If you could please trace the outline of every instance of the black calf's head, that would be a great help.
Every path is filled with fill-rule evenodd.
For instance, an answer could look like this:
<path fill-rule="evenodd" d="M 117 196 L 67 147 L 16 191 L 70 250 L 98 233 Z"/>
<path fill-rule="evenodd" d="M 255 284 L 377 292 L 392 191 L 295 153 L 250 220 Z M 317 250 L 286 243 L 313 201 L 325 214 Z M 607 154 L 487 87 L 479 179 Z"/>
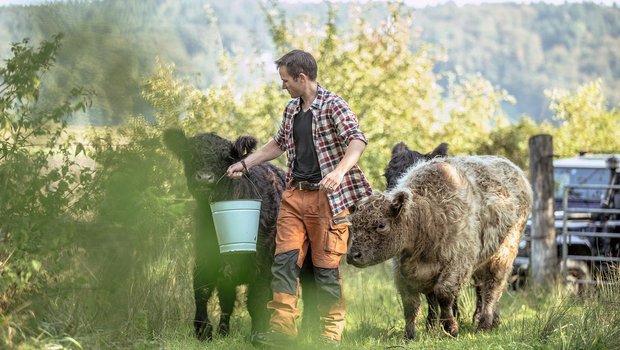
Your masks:
<path fill-rule="evenodd" d="M 166 129 L 163 135 L 164 144 L 183 162 L 188 188 L 197 200 L 213 189 L 218 180 L 222 183 L 230 183 L 226 176 L 222 177 L 230 165 L 244 158 L 256 148 L 257 140 L 250 136 L 241 136 L 234 143 L 219 136 L 214 133 L 203 133 L 188 138 L 181 129 Z"/>
<path fill-rule="evenodd" d="M 387 187 L 386 189 L 389 190 L 395 187 L 399 178 L 413 165 L 421 161 L 429 160 L 438 157 L 447 157 L 448 147 L 447 143 L 442 143 L 438 146 L 430 153 L 424 154 L 409 150 L 406 144 L 402 142 L 400 142 L 393 147 L 391 159 L 386 168 L 384 175 L 386 177 Z"/>

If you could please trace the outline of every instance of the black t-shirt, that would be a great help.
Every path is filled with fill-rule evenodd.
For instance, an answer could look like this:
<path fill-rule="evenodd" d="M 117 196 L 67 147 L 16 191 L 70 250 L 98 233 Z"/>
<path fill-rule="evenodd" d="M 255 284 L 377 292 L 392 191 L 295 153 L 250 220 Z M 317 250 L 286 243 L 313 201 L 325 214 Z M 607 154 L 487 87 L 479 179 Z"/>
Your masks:
<path fill-rule="evenodd" d="M 306 181 L 318 183 L 322 178 L 317 155 L 313 140 L 312 131 L 312 126 L 313 114 L 311 108 L 305 112 L 301 109 L 295 117 L 293 124 L 293 134 L 296 151 L 296 156 L 293 162 L 293 169 L 292 174 L 295 180 L 300 181 Z"/>

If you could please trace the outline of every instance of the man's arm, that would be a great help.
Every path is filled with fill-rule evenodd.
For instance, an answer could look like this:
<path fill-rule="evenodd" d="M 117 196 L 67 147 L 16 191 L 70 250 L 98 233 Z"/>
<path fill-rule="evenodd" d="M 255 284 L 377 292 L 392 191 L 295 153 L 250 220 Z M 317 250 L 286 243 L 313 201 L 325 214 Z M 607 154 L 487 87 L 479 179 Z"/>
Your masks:
<path fill-rule="evenodd" d="M 233 164 L 228 168 L 227 172 L 227 176 L 231 178 L 239 178 L 243 175 L 244 169 L 242 162 L 245 162 L 245 164 L 248 169 L 253 166 L 258 165 L 264 162 L 272 160 L 280 156 L 284 152 L 279 146 L 273 138 L 268 143 L 263 146 L 260 150 L 247 156 L 244 160 Z"/>
<path fill-rule="evenodd" d="M 362 140 L 354 139 L 350 141 L 344 156 L 335 169 L 325 176 L 319 183 L 324 190 L 328 192 L 333 192 L 341 183 L 346 173 L 357 163 L 365 149 L 366 145 Z"/>

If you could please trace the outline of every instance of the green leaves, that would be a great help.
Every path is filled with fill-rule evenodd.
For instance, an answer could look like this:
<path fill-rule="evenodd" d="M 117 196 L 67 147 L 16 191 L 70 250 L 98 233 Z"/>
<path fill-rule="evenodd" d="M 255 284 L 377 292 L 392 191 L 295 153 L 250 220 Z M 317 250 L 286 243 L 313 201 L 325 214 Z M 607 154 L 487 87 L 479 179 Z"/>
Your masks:
<path fill-rule="evenodd" d="M 62 38 L 63 34 L 58 34 L 52 37 L 52 41 L 44 41 L 37 50 L 30 46 L 29 39 L 23 39 L 22 42 L 13 44 L 11 50 L 13 54 L 12 58 L 8 60 L 5 67 L 0 67 L 0 72 L 2 92 L 1 98 L 4 108 L 10 107 L 12 102 L 16 99 L 20 102 L 33 101 L 38 100 L 41 82 L 40 77 L 40 73 L 49 69 L 54 61 L 54 58 L 60 46 L 60 42 Z"/>
<path fill-rule="evenodd" d="M 558 123 L 558 127 L 551 132 L 554 138 L 554 153 L 565 155 L 575 155 L 580 151 L 584 151 L 596 153 L 610 153 L 620 151 L 620 140 L 617 136 L 620 129 L 620 111 L 616 109 L 608 109 L 608 103 L 603 90 L 603 85 L 601 80 L 580 85 L 573 93 L 562 89 L 549 90 L 545 93 L 551 100 L 550 108 L 555 114 L 554 118 Z"/>
<path fill-rule="evenodd" d="M 45 283 L 49 266 L 46 262 L 59 246 L 65 244 L 72 232 L 67 226 L 67 217 L 82 215 L 83 206 L 75 206 L 94 169 L 81 169 L 82 176 L 77 177 L 75 156 L 86 153 L 83 144 L 73 145 L 74 139 L 66 133 L 66 119 L 74 112 L 87 109 L 92 93 L 81 88 L 67 88 L 69 97 L 65 100 L 57 101 L 52 105 L 41 102 L 41 81 L 54 62 L 63 36 L 59 33 L 49 41 L 44 41 L 35 49 L 27 38 L 12 46 L 12 55 L 0 69 L 0 168 L 0 240 L 0 261 L 5 263 L 0 270 L 0 314 L 8 314 L 26 298 L 27 294 L 36 291 Z"/>
<path fill-rule="evenodd" d="M 78 142 L 76 145 L 76 149 L 74 153 L 74 156 L 78 156 L 81 153 L 86 153 L 84 146 L 81 142 Z"/>

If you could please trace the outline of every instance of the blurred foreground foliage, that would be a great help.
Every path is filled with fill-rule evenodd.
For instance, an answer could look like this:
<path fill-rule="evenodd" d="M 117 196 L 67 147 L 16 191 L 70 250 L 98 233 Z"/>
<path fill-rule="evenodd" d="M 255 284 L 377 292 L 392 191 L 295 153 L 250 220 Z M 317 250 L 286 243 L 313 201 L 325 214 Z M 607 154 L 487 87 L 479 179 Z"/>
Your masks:
<path fill-rule="evenodd" d="M 70 89 L 70 97 L 56 106 L 40 105 L 40 81 L 53 62 L 62 38 L 60 34 L 34 48 L 27 39 L 13 45 L 13 56 L 0 69 L 0 184 L 0 348 L 57 346 L 71 348 L 103 348 L 160 345 L 164 334 L 189 331 L 192 303 L 190 270 L 193 262 L 190 235 L 193 204 L 186 189 L 181 165 L 161 145 L 161 132 L 168 127 L 182 127 L 189 135 L 210 130 L 230 139 L 249 133 L 265 143 L 276 132 L 287 97 L 276 83 L 256 84 L 240 91 L 227 76 L 235 73 L 239 57 L 225 56 L 221 58 L 222 84 L 202 91 L 176 73 L 174 66 L 158 60 L 154 73 L 143 83 L 141 95 L 157 113 L 153 124 L 138 114 L 119 127 L 83 129 L 77 137 L 65 124 L 70 114 L 88 108 L 92 92 L 79 88 Z M 557 124 L 538 124 L 526 116 L 510 124 L 500 104 L 513 100 L 506 92 L 491 85 L 483 76 L 434 71 L 436 64 L 445 58 L 431 46 L 420 42 L 415 52 L 407 48 L 411 40 L 417 40 L 411 29 L 411 14 L 398 4 L 391 6 L 391 15 L 379 26 L 368 25 L 361 15 L 351 30 L 341 33 L 334 22 L 335 12 L 330 8 L 327 22 L 320 26 L 301 18 L 287 19 L 275 1 L 263 4 L 279 56 L 296 47 L 311 51 L 318 60 L 320 84 L 344 97 L 355 111 L 370 143 L 360 162 L 375 188 L 384 188 L 382 174 L 394 144 L 403 140 L 412 148 L 426 153 L 442 142 L 449 143 L 451 155 L 480 154 L 503 154 L 526 169 L 528 137 L 541 132 L 553 134 L 557 154 L 569 155 L 578 150 L 620 150 L 620 141 L 615 136 L 620 126 L 618 109 L 607 110 L 600 81 L 584 85 L 575 92 L 548 91 Z M 446 89 L 441 88 L 441 80 L 447 80 Z"/>
<path fill-rule="evenodd" d="M 66 117 L 76 111 L 86 109 L 90 102 L 90 92 L 78 88 L 70 89 L 70 98 L 50 108 L 40 109 L 38 105 L 41 77 L 52 65 L 62 37 L 58 34 L 49 41 L 44 41 L 37 50 L 26 39 L 12 46 L 13 57 L 0 68 L 0 182 L 0 249 L 0 311 L 3 316 L 15 310 L 23 310 L 30 294 L 41 290 L 56 271 L 58 257 L 57 253 L 73 233 L 72 221 L 89 207 L 87 201 L 82 200 L 93 177 L 92 169 L 81 167 L 75 158 L 85 150 L 66 132 Z M 2 326 L 0 332 L 7 330 Z"/>
<path fill-rule="evenodd" d="M 34 48 L 27 39 L 13 45 L 13 55 L 0 70 L 0 137 L 0 184 L 0 318 L 0 348 L 12 348 L 23 342 L 37 348 L 46 344 L 38 341 L 43 338 L 52 346 L 80 347 L 80 343 L 69 335 L 92 332 L 94 326 L 133 332 L 136 327 L 145 327 L 155 334 L 164 323 L 159 320 L 178 320 L 189 312 L 166 306 L 172 295 L 191 301 L 190 287 L 183 284 L 190 269 L 188 238 L 191 224 L 188 217 L 192 202 L 175 200 L 180 197 L 188 197 L 180 168 L 161 147 L 159 128 L 148 125 L 142 117 L 132 117 L 128 123 L 116 129 L 93 129 L 84 132 L 79 141 L 67 125 L 67 120 L 75 111 L 83 111 L 89 106 L 92 93 L 80 88 L 70 89 L 70 98 L 53 107 L 39 105 L 41 80 L 54 61 L 62 36 L 58 35 Z M 119 345 L 115 336 L 96 346 L 107 348 Z M 154 310 L 153 305 L 159 306 L 159 313 L 145 312 Z M 150 292 L 158 279 L 162 284 Z M 170 274 L 180 278 L 169 281 Z M 174 304 L 184 308 L 186 302 Z"/>

